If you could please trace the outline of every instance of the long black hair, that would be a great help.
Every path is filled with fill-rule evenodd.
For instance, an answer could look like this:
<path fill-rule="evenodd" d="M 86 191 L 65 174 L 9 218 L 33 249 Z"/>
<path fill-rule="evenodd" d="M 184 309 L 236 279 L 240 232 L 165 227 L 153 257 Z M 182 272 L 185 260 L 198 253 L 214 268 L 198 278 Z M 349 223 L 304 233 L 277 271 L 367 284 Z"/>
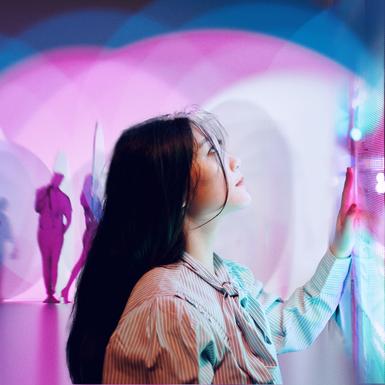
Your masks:
<path fill-rule="evenodd" d="M 109 166 L 106 182 L 102 214 L 85 263 L 76 285 L 76 292 L 70 318 L 71 323 L 66 348 L 66 358 L 72 383 L 101 383 L 105 350 L 110 337 L 116 327 L 133 288 L 141 276 L 154 267 L 177 262 L 181 259 L 186 245 L 183 223 L 199 181 L 199 172 L 196 179 L 192 174 L 194 156 L 197 144 L 193 134 L 193 127 L 198 128 L 214 148 L 226 182 L 226 198 L 221 210 L 212 218 L 198 227 L 202 226 L 220 214 L 226 204 L 228 196 L 228 187 L 226 174 L 223 163 L 223 146 L 218 147 L 213 139 L 214 136 L 224 144 L 226 130 L 213 115 L 196 107 L 192 111 L 163 115 L 146 120 L 123 131 L 115 145 Z"/>

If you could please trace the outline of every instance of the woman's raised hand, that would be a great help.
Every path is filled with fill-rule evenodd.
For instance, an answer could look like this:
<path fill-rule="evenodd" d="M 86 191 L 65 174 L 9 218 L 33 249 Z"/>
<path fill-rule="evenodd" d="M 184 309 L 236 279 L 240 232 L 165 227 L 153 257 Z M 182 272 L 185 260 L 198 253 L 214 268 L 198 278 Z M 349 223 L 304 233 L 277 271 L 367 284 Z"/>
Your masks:
<path fill-rule="evenodd" d="M 346 173 L 346 177 L 342 195 L 341 204 L 336 223 L 336 227 L 333 240 L 330 246 L 330 252 L 338 258 L 346 258 L 350 256 L 353 250 L 357 233 L 357 225 L 359 218 L 359 209 L 356 203 L 353 202 L 354 174 L 352 167 L 348 167 Z"/>

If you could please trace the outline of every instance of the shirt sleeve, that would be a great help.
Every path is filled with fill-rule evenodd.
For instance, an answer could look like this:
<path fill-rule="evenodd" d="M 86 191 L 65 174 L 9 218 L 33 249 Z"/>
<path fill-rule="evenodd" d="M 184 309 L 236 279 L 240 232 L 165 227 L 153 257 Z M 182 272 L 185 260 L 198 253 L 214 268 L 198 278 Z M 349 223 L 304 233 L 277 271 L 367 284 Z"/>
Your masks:
<path fill-rule="evenodd" d="M 249 292 L 260 304 L 264 312 L 270 328 L 272 339 L 278 354 L 303 350 L 311 345 L 320 334 L 335 311 L 341 298 L 344 281 L 349 271 L 351 256 L 344 258 L 338 258 L 328 249 L 319 263 L 314 274 L 308 282 L 294 290 L 290 297 L 285 300 L 278 295 L 265 291 L 262 282 L 256 280 L 251 270 L 244 265 L 240 265 L 240 275 Z"/>
<path fill-rule="evenodd" d="M 174 383 L 180 384 L 187 383 L 195 383 L 210 384 L 214 378 L 215 351 L 212 338 L 205 327 L 194 320 L 194 316 L 185 300 L 175 296 L 158 296 L 137 306 L 124 316 L 124 321 L 119 323 L 106 348 L 103 373 L 103 383 L 125 384 Z"/>

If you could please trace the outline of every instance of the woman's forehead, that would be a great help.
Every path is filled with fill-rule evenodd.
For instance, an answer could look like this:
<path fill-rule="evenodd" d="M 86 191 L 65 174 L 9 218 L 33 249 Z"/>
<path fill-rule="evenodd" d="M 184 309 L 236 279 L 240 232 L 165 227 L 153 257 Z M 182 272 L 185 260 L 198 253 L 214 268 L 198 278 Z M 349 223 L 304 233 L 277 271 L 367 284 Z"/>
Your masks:
<path fill-rule="evenodd" d="M 206 139 L 206 137 L 198 128 L 194 128 L 193 131 L 195 139 L 196 140 L 198 144 L 202 142 L 202 141 Z"/>
<path fill-rule="evenodd" d="M 216 121 L 210 121 L 202 127 L 198 122 L 191 122 L 191 125 L 194 138 L 194 147 L 195 151 L 199 151 L 203 147 L 205 143 L 212 144 L 218 149 L 227 147 L 226 144 L 226 140 L 224 136 L 224 132 L 227 136 L 227 134 L 224 130 L 220 125 L 216 124 Z"/>
<path fill-rule="evenodd" d="M 216 142 L 217 140 L 216 136 L 214 134 L 207 130 L 206 129 L 204 130 L 200 128 L 195 125 L 193 125 L 193 133 L 194 137 L 198 144 L 199 144 L 208 139 L 208 137 L 211 138 L 212 141 Z"/>

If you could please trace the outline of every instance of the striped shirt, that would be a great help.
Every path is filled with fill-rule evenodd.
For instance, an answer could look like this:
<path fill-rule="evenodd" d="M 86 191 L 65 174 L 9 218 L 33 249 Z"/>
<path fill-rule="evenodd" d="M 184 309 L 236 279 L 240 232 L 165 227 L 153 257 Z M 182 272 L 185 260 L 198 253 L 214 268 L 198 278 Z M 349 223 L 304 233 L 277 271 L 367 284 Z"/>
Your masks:
<path fill-rule="evenodd" d="M 186 383 L 219 384 L 282 383 L 277 354 L 302 350 L 311 345 L 324 328 L 338 305 L 342 292 L 344 282 L 349 270 L 351 258 L 336 258 L 329 249 L 319 263 L 313 277 L 304 285 L 297 288 L 287 300 L 265 291 L 261 282 L 256 280 L 251 270 L 243 264 L 214 255 L 214 275 L 203 264 L 186 252 L 179 262 L 154 268 L 144 274 L 135 285 L 117 326 L 106 347 L 103 370 L 103 383 L 151 384 Z"/>

